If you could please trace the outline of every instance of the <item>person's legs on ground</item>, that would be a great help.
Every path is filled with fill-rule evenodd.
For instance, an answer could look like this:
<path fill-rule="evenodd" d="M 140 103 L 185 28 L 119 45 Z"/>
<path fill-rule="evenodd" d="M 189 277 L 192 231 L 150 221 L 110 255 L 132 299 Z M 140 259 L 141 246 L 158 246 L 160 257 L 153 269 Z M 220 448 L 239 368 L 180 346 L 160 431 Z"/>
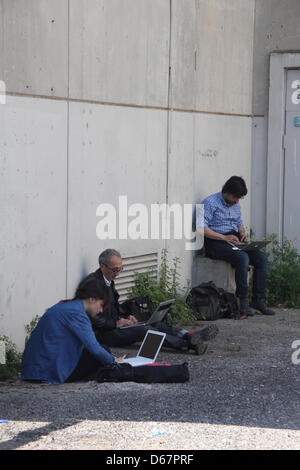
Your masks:
<path fill-rule="evenodd" d="M 218 329 L 215 325 L 206 326 L 197 331 L 190 332 L 174 326 L 171 326 L 163 322 L 152 325 L 137 326 L 130 328 L 119 328 L 101 333 L 97 333 L 97 339 L 101 344 L 105 344 L 111 347 L 125 347 L 138 342 L 142 342 L 146 334 L 149 329 L 160 331 L 166 334 L 164 346 L 170 348 L 180 351 L 187 351 L 190 349 L 194 350 L 199 355 L 204 348 L 200 347 L 200 343 L 202 344 L 212 339 L 217 335 Z M 205 348 L 206 351 L 207 346 Z"/>
<path fill-rule="evenodd" d="M 98 341 L 102 344 L 105 344 L 110 347 L 125 347 L 134 344 L 134 343 L 143 341 L 145 335 L 147 330 L 144 325 L 130 328 L 116 328 L 112 330 L 101 332 L 97 332 L 96 336 Z"/>
<path fill-rule="evenodd" d="M 205 325 L 204 327 L 196 329 L 188 330 L 183 329 L 175 326 L 171 326 L 163 322 L 161 322 L 148 327 L 149 330 L 154 326 L 157 330 L 162 332 L 167 333 L 164 344 L 165 347 L 170 347 L 177 350 L 186 351 L 191 350 L 195 351 L 197 355 L 203 354 L 207 351 L 208 341 L 209 341 L 215 338 L 218 333 L 218 329 L 216 325 Z"/>

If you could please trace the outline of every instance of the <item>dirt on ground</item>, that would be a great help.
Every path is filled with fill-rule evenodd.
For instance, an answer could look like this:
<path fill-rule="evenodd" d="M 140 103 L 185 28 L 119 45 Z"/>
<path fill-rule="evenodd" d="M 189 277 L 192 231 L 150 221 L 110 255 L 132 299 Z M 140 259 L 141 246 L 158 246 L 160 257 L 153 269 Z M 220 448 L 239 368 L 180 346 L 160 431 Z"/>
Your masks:
<path fill-rule="evenodd" d="M 0 449 L 160 449 L 300 449 L 300 363 L 300 341 L 297 354 L 295 341 L 300 339 L 300 310 L 277 310 L 274 317 L 258 315 L 248 320 L 220 320 L 214 323 L 219 327 L 219 335 L 211 342 L 206 355 L 182 354 L 162 350 L 157 361 L 175 364 L 189 362 L 190 381 L 183 384 L 102 383 L 92 382 L 53 386 L 25 383 L 18 379 L 0 383 L 0 420 L 8 420 L 0 424 Z M 117 354 L 125 352 L 130 356 L 135 356 L 136 347 L 113 351 Z"/>

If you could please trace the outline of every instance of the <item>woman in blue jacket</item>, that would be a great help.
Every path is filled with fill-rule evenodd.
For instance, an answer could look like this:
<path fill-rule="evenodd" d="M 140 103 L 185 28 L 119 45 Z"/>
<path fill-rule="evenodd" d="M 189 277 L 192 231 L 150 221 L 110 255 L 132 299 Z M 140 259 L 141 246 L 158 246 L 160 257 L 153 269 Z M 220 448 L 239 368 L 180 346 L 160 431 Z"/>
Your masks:
<path fill-rule="evenodd" d="M 48 309 L 41 318 L 32 333 L 26 345 L 22 360 L 21 371 L 22 380 L 40 381 L 52 384 L 60 384 L 66 382 L 71 382 L 87 378 L 97 371 L 99 367 L 111 366 L 117 362 L 121 362 L 123 358 L 116 359 L 105 349 L 99 343 L 96 338 L 91 325 L 90 319 L 103 312 L 103 307 L 108 299 L 108 290 L 104 283 L 95 279 L 90 279 L 80 285 L 76 292 L 74 299 L 60 302 Z"/>

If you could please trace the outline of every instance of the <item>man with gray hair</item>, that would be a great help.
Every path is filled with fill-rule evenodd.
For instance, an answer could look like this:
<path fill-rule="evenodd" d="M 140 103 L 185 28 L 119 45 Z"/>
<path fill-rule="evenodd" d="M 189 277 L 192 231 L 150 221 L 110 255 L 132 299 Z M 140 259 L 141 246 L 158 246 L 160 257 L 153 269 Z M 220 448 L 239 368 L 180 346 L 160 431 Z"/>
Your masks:
<path fill-rule="evenodd" d="M 92 325 L 97 339 L 100 343 L 110 347 L 121 347 L 130 345 L 143 340 L 148 329 L 154 329 L 166 333 L 164 345 L 180 351 L 184 351 L 193 350 L 198 355 L 205 353 L 208 345 L 207 342 L 215 337 L 218 333 L 218 329 L 215 325 L 211 325 L 198 329 L 194 329 L 189 331 L 176 327 L 170 326 L 163 322 L 156 323 L 150 326 L 142 325 L 131 328 L 122 329 L 121 326 L 130 326 L 137 322 L 135 315 L 127 315 L 121 311 L 119 300 L 119 295 L 115 287 L 114 280 L 119 275 L 122 270 L 122 259 L 121 255 L 117 250 L 111 249 L 107 249 L 99 255 L 99 268 L 87 277 L 94 277 L 107 285 L 110 289 L 110 299 L 109 304 L 104 310 L 103 314 L 92 319 Z"/>

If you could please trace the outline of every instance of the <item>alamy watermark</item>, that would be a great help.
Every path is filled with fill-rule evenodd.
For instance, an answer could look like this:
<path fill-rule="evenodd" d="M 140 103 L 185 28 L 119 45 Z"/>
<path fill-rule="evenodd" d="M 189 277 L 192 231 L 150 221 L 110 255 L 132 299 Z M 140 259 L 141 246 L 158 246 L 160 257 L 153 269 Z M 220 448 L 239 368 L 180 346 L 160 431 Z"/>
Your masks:
<path fill-rule="evenodd" d="M 107 203 L 103 203 L 98 206 L 95 215 L 101 219 L 97 224 L 96 229 L 97 238 L 101 240 L 123 240 L 127 239 L 136 240 L 142 239 L 143 240 L 168 240 L 172 239 L 179 240 L 185 240 L 185 249 L 189 251 L 198 250 L 203 247 L 204 239 L 204 206 L 201 204 L 183 204 L 175 203 L 171 205 L 165 204 L 151 204 L 149 209 L 145 204 L 135 203 L 128 206 L 127 196 L 121 195 L 118 202 L 118 208 L 111 204 Z"/>
<path fill-rule="evenodd" d="M 6 104 L 6 85 L 4 81 L 0 80 L 0 104 Z"/>
<path fill-rule="evenodd" d="M 292 344 L 291 348 L 296 350 L 292 353 L 291 359 L 293 364 L 295 365 L 299 365 L 300 363 L 300 340 L 294 340 Z"/>

